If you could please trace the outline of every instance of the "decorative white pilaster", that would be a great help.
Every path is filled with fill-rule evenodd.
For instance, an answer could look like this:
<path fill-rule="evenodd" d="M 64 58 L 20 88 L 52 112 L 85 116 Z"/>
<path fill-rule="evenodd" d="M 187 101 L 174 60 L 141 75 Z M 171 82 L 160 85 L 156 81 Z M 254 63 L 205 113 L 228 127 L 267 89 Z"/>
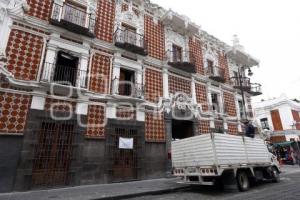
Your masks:
<path fill-rule="evenodd" d="M 237 120 L 240 121 L 241 120 L 240 113 L 240 109 L 242 108 L 239 108 L 239 105 L 237 95 L 238 95 L 236 91 L 235 96 L 235 104 L 237 116 Z"/>
<path fill-rule="evenodd" d="M 191 86 L 192 100 L 193 104 L 196 105 L 197 103 L 196 90 L 195 79 L 196 78 L 192 77 L 191 82 Z"/>
<path fill-rule="evenodd" d="M 213 112 L 212 111 L 212 103 L 213 105 L 212 101 L 211 92 L 211 86 L 209 82 L 207 85 L 207 95 L 209 107 L 209 111 L 212 115 Z M 210 119 L 210 127 L 211 129 L 215 129 L 214 116 L 211 116 Z"/>
<path fill-rule="evenodd" d="M 137 109 L 136 112 L 136 120 L 139 121 L 144 122 L 145 120 L 145 111 L 141 110 L 142 109 Z"/>
<path fill-rule="evenodd" d="M 238 124 L 238 132 L 241 133 L 242 131 L 242 126 L 240 122 Z"/>
<path fill-rule="evenodd" d="M 226 119 L 224 119 L 223 123 L 224 129 L 224 133 L 227 134 L 228 132 L 228 124 Z"/>
<path fill-rule="evenodd" d="M 106 105 L 106 118 L 109 119 L 116 119 L 116 105 L 114 103 L 108 102 Z"/>
<path fill-rule="evenodd" d="M 11 31 L 10 27 L 12 24 L 12 20 L 7 14 L 7 10 L 3 7 L 1 8 L 0 9 L 0 44 L 0 57 L 6 57 L 5 51 L 7 46 L 8 38 L 9 40 L 10 31 Z"/>
<path fill-rule="evenodd" d="M 211 109 L 213 103 L 212 103 L 211 88 L 209 87 L 211 87 L 209 83 L 208 82 L 207 89 L 207 95 L 209 107 L 209 111 L 211 111 L 212 107 Z"/>
<path fill-rule="evenodd" d="M 31 109 L 40 110 L 44 110 L 45 106 L 46 98 L 44 97 L 37 96 L 33 96 L 32 98 L 31 107 L 30 107 Z"/>
<path fill-rule="evenodd" d="M 94 33 L 95 27 L 96 12 L 97 8 L 97 1 L 93 0 L 92 0 L 88 1 L 88 3 L 87 14 L 91 17 L 87 18 L 87 22 L 86 27 L 88 27 L 90 32 Z"/>
<path fill-rule="evenodd" d="M 137 61 L 140 66 L 136 71 L 135 69 L 136 73 L 136 84 L 141 85 L 143 84 L 143 72 L 144 74 L 143 68 L 144 70 L 143 64 L 143 60 L 139 58 L 138 57 L 138 61 Z"/>
<path fill-rule="evenodd" d="M 81 115 L 88 115 L 88 103 L 77 103 L 76 106 L 76 114 Z"/>
<path fill-rule="evenodd" d="M 144 83 L 143 76 L 143 70 L 140 70 L 140 69 L 136 71 L 136 83 L 135 83 L 136 85 L 134 86 L 136 91 L 136 94 L 138 98 L 142 98 L 142 99 L 144 98 L 143 87 L 143 81 Z"/>
<path fill-rule="evenodd" d="M 113 96 L 114 94 L 118 94 L 118 89 L 120 73 L 120 64 L 118 63 L 114 63 L 113 65 L 112 82 L 112 92 Z"/>
<path fill-rule="evenodd" d="M 186 56 L 185 54 L 184 59 L 187 59 L 183 61 L 189 62 L 190 60 L 189 44 L 189 37 L 187 34 L 185 37 L 185 49 L 186 53 L 185 51 Z"/>
<path fill-rule="evenodd" d="M 211 129 L 215 129 L 214 117 L 210 117 L 210 127 Z"/>
<path fill-rule="evenodd" d="M 168 69 L 164 68 L 163 71 L 163 95 L 164 99 L 169 99 L 169 84 Z"/>
<path fill-rule="evenodd" d="M 55 59 L 57 51 L 57 46 L 53 45 L 52 45 L 48 43 L 47 48 L 45 60 L 45 62 L 42 75 L 42 81 L 50 82 L 51 80 L 51 76 L 53 71 Z"/>
<path fill-rule="evenodd" d="M 224 97 L 223 92 L 220 88 L 221 93 L 220 94 L 219 99 L 220 113 L 225 114 L 224 103 Z"/>
<path fill-rule="evenodd" d="M 89 55 L 82 54 L 81 57 L 80 61 L 79 72 L 77 84 L 77 87 L 84 88 L 86 88 L 87 79 L 88 63 L 89 59 Z"/>

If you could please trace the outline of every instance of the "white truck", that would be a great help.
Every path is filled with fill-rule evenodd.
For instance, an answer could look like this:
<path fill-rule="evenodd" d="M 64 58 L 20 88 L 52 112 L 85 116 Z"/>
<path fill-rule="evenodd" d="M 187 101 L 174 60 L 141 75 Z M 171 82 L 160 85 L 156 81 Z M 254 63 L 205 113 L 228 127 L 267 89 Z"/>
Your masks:
<path fill-rule="evenodd" d="M 280 166 L 275 156 L 269 152 L 267 147 L 262 139 L 222 134 L 213 133 L 211 134 L 205 134 L 171 142 L 171 151 L 172 159 L 173 175 L 183 179 L 180 183 L 206 185 L 218 185 L 222 187 L 225 185 L 236 185 L 240 191 L 244 191 L 248 190 L 252 181 L 254 182 L 258 180 L 271 180 L 274 182 L 279 182 Z"/>

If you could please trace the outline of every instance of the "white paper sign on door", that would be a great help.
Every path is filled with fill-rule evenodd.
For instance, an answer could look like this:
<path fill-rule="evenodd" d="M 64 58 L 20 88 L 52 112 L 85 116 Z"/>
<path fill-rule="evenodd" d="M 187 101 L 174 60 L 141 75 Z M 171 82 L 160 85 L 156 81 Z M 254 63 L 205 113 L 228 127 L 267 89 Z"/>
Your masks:
<path fill-rule="evenodd" d="M 133 145 L 134 139 L 132 138 L 127 138 L 119 137 L 119 149 L 133 149 Z"/>

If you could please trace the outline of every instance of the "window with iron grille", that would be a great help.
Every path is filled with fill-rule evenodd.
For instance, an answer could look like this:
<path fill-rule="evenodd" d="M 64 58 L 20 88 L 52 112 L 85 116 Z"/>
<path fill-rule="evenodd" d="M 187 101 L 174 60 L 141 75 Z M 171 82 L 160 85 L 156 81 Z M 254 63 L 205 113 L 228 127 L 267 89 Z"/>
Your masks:
<path fill-rule="evenodd" d="M 119 95 L 130 96 L 131 96 L 134 88 L 135 80 L 135 75 L 134 71 L 132 71 L 124 69 L 120 69 L 119 87 Z"/>
<path fill-rule="evenodd" d="M 67 53 L 63 52 L 59 52 L 57 56 L 57 60 L 55 66 L 53 77 L 53 81 L 56 82 L 63 84 L 74 86 L 76 86 L 77 74 L 78 72 L 79 58 L 73 56 Z"/>
<path fill-rule="evenodd" d="M 211 94 L 212 102 L 212 110 L 218 112 L 220 112 L 219 96 L 217 93 L 213 93 Z"/>
<path fill-rule="evenodd" d="M 173 54 L 173 62 L 181 62 L 182 60 L 182 49 L 181 47 L 174 44 L 173 44 L 172 48 Z"/>
<path fill-rule="evenodd" d="M 262 129 L 269 129 L 267 130 L 271 129 L 269 127 L 268 119 L 267 118 L 263 118 L 261 119 L 260 120 Z"/>

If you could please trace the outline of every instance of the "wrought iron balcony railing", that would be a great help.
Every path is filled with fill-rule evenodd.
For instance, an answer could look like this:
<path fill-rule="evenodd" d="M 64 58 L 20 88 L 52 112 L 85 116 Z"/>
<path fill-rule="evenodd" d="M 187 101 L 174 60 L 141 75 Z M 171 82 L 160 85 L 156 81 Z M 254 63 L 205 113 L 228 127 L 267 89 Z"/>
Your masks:
<path fill-rule="evenodd" d="M 251 83 L 251 91 L 250 89 L 249 93 L 254 96 L 258 96 L 262 94 L 261 84 L 257 83 Z"/>
<path fill-rule="evenodd" d="M 254 115 L 252 111 L 244 112 L 245 111 L 241 111 L 240 110 L 239 115 L 241 121 L 246 121 L 252 119 L 253 119 Z"/>
<path fill-rule="evenodd" d="M 225 81 L 225 69 L 215 66 L 214 67 L 210 66 L 208 67 L 207 67 L 205 71 L 207 76 L 211 79 L 215 81 L 224 83 Z"/>
<path fill-rule="evenodd" d="M 145 56 L 148 55 L 147 41 L 145 39 L 144 35 L 139 34 L 131 30 L 123 29 L 118 29 L 115 31 L 114 38 L 115 44 L 117 47 L 125 49 L 134 53 L 140 54 Z"/>
<path fill-rule="evenodd" d="M 261 84 L 257 83 L 251 83 L 250 78 L 246 77 L 231 77 L 231 79 L 230 79 L 232 83 L 234 88 L 239 89 L 243 91 L 247 92 L 252 95 L 255 96 L 262 95 Z"/>
<path fill-rule="evenodd" d="M 132 81 L 122 81 L 117 78 L 116 78 L 112 80 L 112 94 L 117 95 L 126 96 L 130 97 L 143 99 L 144 97 L 144 85 L 131 82 Z"/>
<path fill-rule="evenodd" d="M 58 26 L 62 27 L 70 31 L 85 35 L 90 37 L 94 37 L 95 23 L 95 16 L 87 13 L 81 9 L 71 5 L 67 4 L 61 5 L 54 3 L 53 6 L 51 19 L 51 23 Z"/>
<path fill-rule="evenodd" d="M 71 86 L 76 87 L 86 88 L 87 75 L 87 71 L 79 70 L 76 68 L 67 66 L 57 65 L 50 63 L 46 63 L 44 64 L 43 73 L 41 79 L 41 81 L 50 83 L 54 83 L 58 84 Z"/>
<path fill-rule="evenodd" d="M 166 52 L 166 56 L 167 58 L 168 64 L 175 68 L 179 69 L 186 72 L 192 73 L 196 73 L 196 61 L 193 53 L 189 51 L 172 51 L 170 50 Z"/>
<path fill-rule="evenodd" d="M 251 85 L 250 78 L 246 77 L 231 77 L 230 79 L 232 83 L 234 88 L 239 89 L 243 91 L 249 92 L 251 89 Z"/>

